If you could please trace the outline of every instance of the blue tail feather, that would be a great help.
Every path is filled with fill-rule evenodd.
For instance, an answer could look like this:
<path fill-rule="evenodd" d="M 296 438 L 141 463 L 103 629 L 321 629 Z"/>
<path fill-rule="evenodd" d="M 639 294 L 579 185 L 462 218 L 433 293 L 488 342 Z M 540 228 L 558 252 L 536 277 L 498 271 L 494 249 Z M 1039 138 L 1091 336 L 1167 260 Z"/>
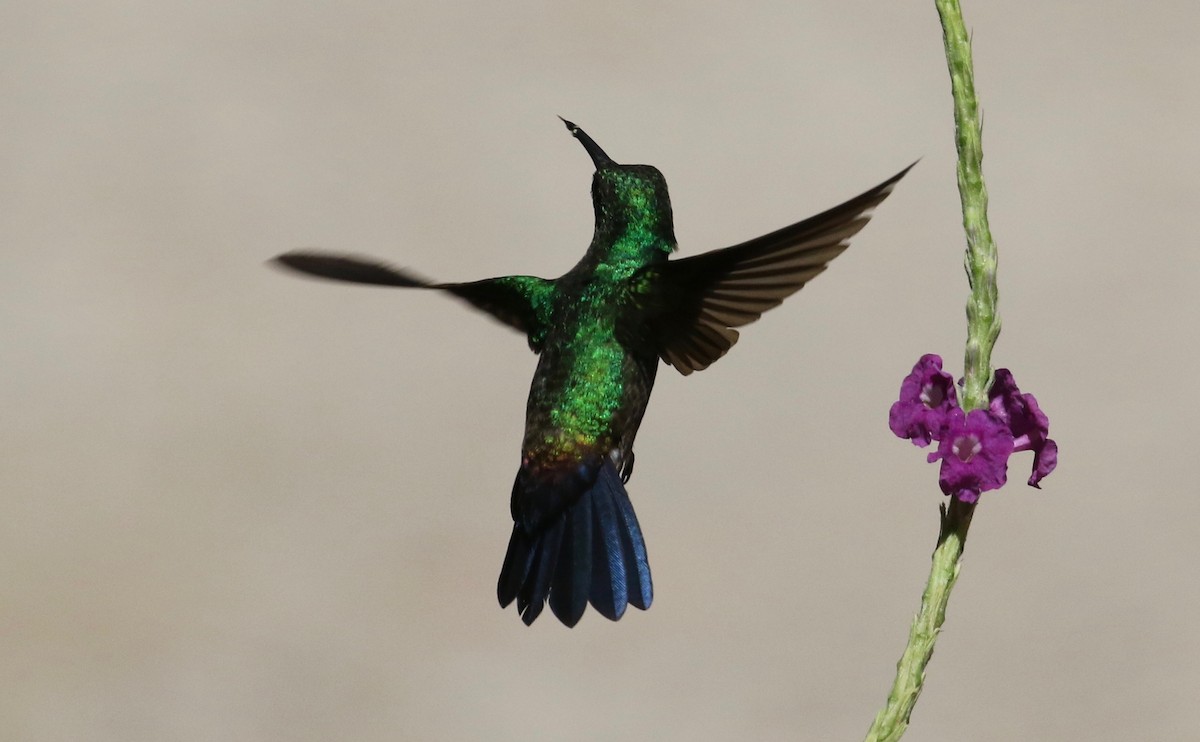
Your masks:
<path fill-rule="evenodd" d="M 531 624 L 540 614 L 548 599 L 552 612 L 568 627 L 576 625 L 589 602 L 610 621 L 620 619 L 629 604 L 645 610 L 652 602 L 652 585 L 644 541 L 632 506 L 617 470 L 609 457 L 604 457 L 596 468 L 586 472 L 592 476 L 559 478 L 543 483 L 523 469 L 518 475 L 513 494 L 514 527 L 498 583 L 498 599 L 505 608 L 515 599 L 524 623 Z M 555 511 L 544 508 L 546 502 L 569 502 Z M 526 517 L 531 509 L 538 511 L 535 518 Z"/>
<path fill-rule="evenodd" d="M 615 498 L 623 528 L 618 528 L 626 570 L 628 597 L 630 604 L 645 611 L 651 604 L 653 597 L 653 591 L 645 545 L 637 519 L 630 500 L 627 496 Z"/>
<path fill-rule="evenodd" d="M 595 524 L 593 547 L 593 568 L 590 595 L 592 605 L 606 618 L 615 621 L 622 617 L 628 605 L 628 593 L 626 581 L 625 556 L 620 531 L 622 523 L 619 519 L 616 505 L 611 497 L 596 497 L 593 505 Z"/>
<path fill-rule="evenodd" d="M 564 534 L 554 578 L 548 600 L 552 611 L 567 627 L 573 627 L 583 615 L 589 600 L 592 572 L 592 498 L 585 494 L 567 513 Z"/>

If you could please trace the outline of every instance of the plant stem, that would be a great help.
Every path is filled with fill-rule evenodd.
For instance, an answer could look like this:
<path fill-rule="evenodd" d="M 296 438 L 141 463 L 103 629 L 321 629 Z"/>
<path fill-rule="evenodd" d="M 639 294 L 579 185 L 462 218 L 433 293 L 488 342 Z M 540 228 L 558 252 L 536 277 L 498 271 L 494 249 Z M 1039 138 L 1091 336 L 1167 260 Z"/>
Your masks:
<path fill-rule="evenodd" d="M 914 619 L 910 630 L 908 643 L 897 666 L 897 673 L 885 707 L 878 713 L 866 737 L 867 742 L 893 742 L 900 739 L 906 730 L 912 712 L 923 686 L 926 667 L 932 655 L 936 639 L 941 630 L 950 593 L 959 575 L 961 556 L 975 506 L 952 499 L 949 507 L 943 506 L 941 510 L 941 525 L 938 545 L 932 556 L 932 567 L 922 598 L 920 610 Z"/>
<path fill-rule="evenodd" d="M 965 376 L 962 406 L 968 411 L 985 407 L 992 374 L 990 357 L 1001 327 L 996 308 L 997 299 L 996 276 L 997 255 L 987 219 L 987 193 L 982 174 L 981 129 L 975 92 L 970 39 L 965 29 L 958 0 L 935 0 L 943 29 L 945 49 L 951 81 L 956 129 L 957 176 L 967 242 L 965 265 L 971 291 L 967 306 L 968 330 L 964 361 Z M 914 618 L 907 646 L 897 666 L 897 673 L 886 706 L 876 717 L 866 738 L 870 742 L 894 742 L 902 737 L 923 686 L 925 671 L 944 620 L 949 597 L 960 571 L 960 562 L 975 506 L 952 498 L 948 507 L 942 507 L 939 537 L 918 615 Z"/>
<path fill-rule="evenodd" d="M 970 40 L 964 25 L 958 0 L 935 0 L 943 28 L 945 50 L 951 79 L 956 129 L 957 178 L 967 242 L 965 265 L 970 287 L 970 295 L 967 305 L 968 334 L 964 361 L 965 385 L 962 406 L 967 411 L 985 407 L 992 374 L 990 362 L 992 349 L 1000 332 L 1000 321 L 996 309 L 998 296 L 996 280 L 997 252 L 990 230 L 987 213 L 988 197 L 982 171 L 981 127 L 975 90 Z"/>

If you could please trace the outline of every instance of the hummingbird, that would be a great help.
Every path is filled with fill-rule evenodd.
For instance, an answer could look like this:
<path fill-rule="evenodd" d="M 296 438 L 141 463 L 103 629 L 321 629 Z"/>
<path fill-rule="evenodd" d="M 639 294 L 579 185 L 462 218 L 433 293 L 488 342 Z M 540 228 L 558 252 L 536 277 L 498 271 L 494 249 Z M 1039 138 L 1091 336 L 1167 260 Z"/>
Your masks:
<path fill-rule="evenodd" d="M 662 173 L 651 165 L 618 165 L 581 127 L 561 119 L 595 164 L 591 188 L 596 230 L 585 255 L 570 271 L 555 279 L 513 275 L 462 283 L 441 283 L 370 258 L 314 251 L 292 251 L 274 258 L 278 264 L 307 275 L 359 284 L 437 290 L 452 295 L 522 333 L 539 359 L 529 393 L 520 462 L 509 502 L 513 526 L 496 589 L 502 609 L 515 602 L 522 621 L 530 626 L 548 603 L 554 615 L 569 628 L 577 624 L 589 603 L 607 619 L 618 621 L 630 605 L 645 611 L 652 604 L 653 588 L 644 537 L 625 486 L 634 470 L 634 441 L 647 406 L 660 360 L 685 375 L 705 369 L 726 354 L 739 338 L 738 328 L 753 322 L 826 269 L 913 165 L 858 196 L 817 215 L 739 244 L 680 259 L 668 259 L 677 248 L 668 189 Z"/>

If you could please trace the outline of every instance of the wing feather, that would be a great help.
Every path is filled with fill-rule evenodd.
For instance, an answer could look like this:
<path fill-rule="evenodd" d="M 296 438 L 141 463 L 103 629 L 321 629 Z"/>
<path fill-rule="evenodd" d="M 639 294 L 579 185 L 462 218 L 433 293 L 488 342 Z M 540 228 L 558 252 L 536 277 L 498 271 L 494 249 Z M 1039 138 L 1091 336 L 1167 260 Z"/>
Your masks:
<path fill-rule="evenodd" d="M 404 269 L 397 268 L 372 258 L 312 251 L 294 251 L 275 257 L 274 262 L 289 269 L 311 276 L 338 281 L 381 286 L 430 289 L 446 291 L 511 327 L 526 334 L 532 348 L 537 351 L 549 322 L 550 303 L 548 299 L 553 289 L 553 281 L 530 276 L 507 276 L 465 283 L 437 283 Z"/>
<path fill-rule="evenodd" d="M 849 242 L 869 221 L 872 210 L 890 195 L 896 183 L 911 169 L 912 164 L 888 180 L 842 204 L 810 218 L 740 244 L 696 256 L 647 267 L 630 280 L 659 349 L 660 357 L 685 375 L 704 369 L 724 355 L 739 340 L 736 328 L 751 323 L 823 272 L 831 261 L 847 249 Z"/>

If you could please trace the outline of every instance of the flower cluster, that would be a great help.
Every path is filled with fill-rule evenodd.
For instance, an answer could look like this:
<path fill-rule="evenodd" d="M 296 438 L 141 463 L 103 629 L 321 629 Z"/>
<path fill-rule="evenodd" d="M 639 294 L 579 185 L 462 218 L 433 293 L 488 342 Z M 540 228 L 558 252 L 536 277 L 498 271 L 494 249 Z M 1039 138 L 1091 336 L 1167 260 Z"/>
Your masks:
<path fill-rule="evenodd" d="M 1008 458 L 1014 452 L 1028 450 L 1034 451 L 1033 471 L 1027 483 L 1034 487 L 1055 468 L 1057 461 L 1057 443 L 1048 437 L 1048 418 L 1040 409 L 1033 395 L 1021 393 L 1008 369 L 996 369 L 989 395 L 989 408 L 966 412 L 959 406 L 953 378 L 942 370 L 942 358 L 929 353 L 920 359 L 902 383 L 899 399 L 890 409 L 889 426 L 898 437 L 910 439 L 920 448 L 938 441 L 937 450 L 928 456 L 929 463 L 941 460 L 939 483 L 944 494 L 974 504 L 982 492 L 999 488 L 1006 483 Z"/>

